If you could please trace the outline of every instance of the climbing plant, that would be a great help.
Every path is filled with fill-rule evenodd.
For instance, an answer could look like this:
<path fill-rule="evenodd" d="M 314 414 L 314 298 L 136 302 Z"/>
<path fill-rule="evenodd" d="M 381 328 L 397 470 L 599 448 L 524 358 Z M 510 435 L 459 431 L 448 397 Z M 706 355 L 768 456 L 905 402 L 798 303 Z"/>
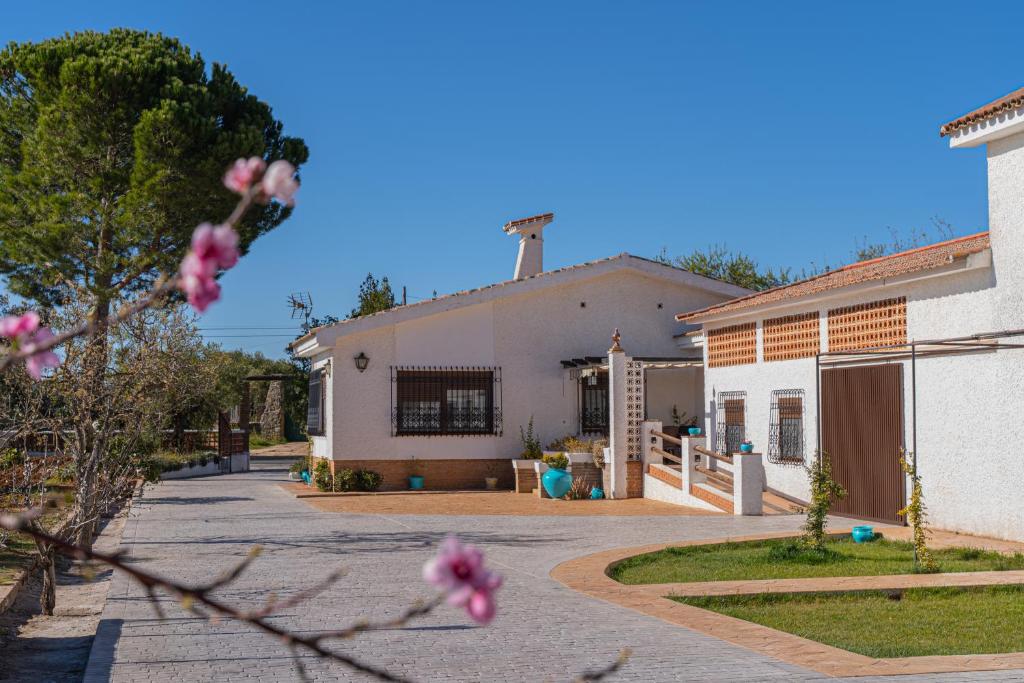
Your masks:
<path fill-rule="evenodd" d="M 909 504 L 899 511 L 899 515 L 905 515 L 912 528 L 913 541 L 915 549 L 915 571 L 923 573 L 934 573 L 939 571 L 939 567 L 932 556 L 927 546 L 927 540 L 930 533 L 927 524 L 927 511 L 923 499 L 921 479 L 914 466 L 908 462 L 905 451 L 901 451 L 899 458 L 900 465 L 903 471 L 911 480 L 911 494 Z"/>

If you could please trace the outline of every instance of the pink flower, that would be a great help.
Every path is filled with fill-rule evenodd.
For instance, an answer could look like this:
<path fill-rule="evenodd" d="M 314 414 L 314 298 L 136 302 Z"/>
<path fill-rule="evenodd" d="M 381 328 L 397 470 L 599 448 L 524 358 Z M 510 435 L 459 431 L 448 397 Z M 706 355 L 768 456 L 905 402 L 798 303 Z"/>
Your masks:
<path fill-rule="evenodd" d="M 238 244 L 238 235 L 232 228 L 226 225 L 213 226 L 208 223 L 202 223 L 194 231 L 191 243 L 192 250 L 202 261 L 212 261 L 218 268 L 229 269 L 237 263 L 239 257 Z"/>
<path fill-rule="evenodd" d="M 294 177 L 296 170 L 292 164 L 283 160 L 279 160 L 270 164 L 265 173 L 262 180 L 262 191 L 266 196 L 275 198 L 279 201 L 289 206 L 294 205 L 294 195 L 298 188 L 298 184 Z"/>
<path fill-rule="evenodd" d="M 228 269 L 234 266 L 239 259 L 238 242 L 238 234 L 228 225 L 213 226 L 206 222 L 196 228 L 192 236 L 191 249 L 183 259 L 180 269 L 179 288 L 186 293 L 188 301 L 201 314 L 213 303 L 219 300 L 221 289 L 215 278 L 219 269 Z"/>
<path fill-rule="evenodd" d="M 209 306 L 220 298 L 220 287 L 215 278 L 217 270 L 215 261 L 211 259 L 202 259 L 194 252 L 189 252 L 183 260 L 181 266 L 179 287 L 187 296 L 188 302 L 200 313 L 204 312 Z"/>
<path fill-rule="evenodd" d="M 471 618 L 481 624 L 489 623 L 495 617 L 496 605 L 494 594 L 502 584 L 502 577 L 486 569 L 483 564 L 483 553 L 473 546 L 463 545 L 454 536 L 449 536 L 442 544 L 438 555 L 430 560 L 424 565 L 423 574 L 425 580 L 446 593 L 448 603 L 454 606 L 464 607 Z"/>
<path fill-rule="evenodd" d="M 15 340 L 34 331 L 39 327 L 40 321 L 39 315 L 32 310 L 20 316 L 8 316 L 0 319 L 0 337 L 4 337 L 13 340 Z"/>
<path fill-rule="evenodd" d="M 266 168 L 264 160 L 259 157 L 252 157 L 248 159 L 238 159 L 227 171 L 223 179 L 224 185 L 229 189 L 239 194 L 245 194 L 256 180 L 261 176 Z"/>
<path fill-rule="evenodd" d="M 54 336 L 51 330 L 45 327 L 40 328 L 40 318 L 34 311 L 30 311 L 20 316 L 10 316 L 0 319 L 0 336 L 10 339 L 15 349 L 26 354 L 26 370 L 34 379 L 39 380 L 45 369 L 58 367 L 61 359 L 51 350 L 35 350 Z"/>

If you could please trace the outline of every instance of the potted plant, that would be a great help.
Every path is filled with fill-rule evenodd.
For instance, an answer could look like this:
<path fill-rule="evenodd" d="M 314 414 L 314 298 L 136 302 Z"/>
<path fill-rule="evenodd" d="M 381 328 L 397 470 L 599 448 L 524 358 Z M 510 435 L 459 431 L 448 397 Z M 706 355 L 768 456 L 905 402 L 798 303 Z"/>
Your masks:
<path fill-rule="evenodd" d="M 750 440 L 746 440 L 741 443 L 740 448 L 740 452 L 745 454 L 753 452 L 753 445 Z"/>
<path fill-rule="evenodd" d="M 572 486 L 572 477 L 567 470 L 569 459 L 563 452 L 544 455 L 543 460 L 548 467 L 541 477 L 541 483 L 545 490 L 551 498 L 559 499 L 565 496 Z"/>
<path fill-rule="evenodd" d="M 424 489 L 425 481 L 424 476 L 421 474 L 416 466 L 416 461 L 415 456 L 411 456 L 411 473 L 408 477 L 409 490 L 420 490 Z"/>

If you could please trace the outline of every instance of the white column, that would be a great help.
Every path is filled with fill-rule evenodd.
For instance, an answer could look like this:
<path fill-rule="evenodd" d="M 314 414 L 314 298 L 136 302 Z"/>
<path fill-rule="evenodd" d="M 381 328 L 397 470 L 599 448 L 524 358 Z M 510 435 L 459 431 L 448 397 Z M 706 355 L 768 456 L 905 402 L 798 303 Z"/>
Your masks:
<path fill-rule="evenodd" d="M 617 329 L 613 338 L 613 345 L 609 352 L 609 444 L 610 454 L 609 461 L 605 466 L 609 468 L 610 490 L 605 492 L 608 498 L 627 498 L 627 416 L 626 393 L 626 364 L 629 359 L 619 344 L 619 335 Z"/>
<path fill-rule="evenodd" d="M 664 447 L 662 438 L 651 433 L 655 431 L 661 432 L 663 428 L 663 422 L 655 420 L 647 420 L 642 423 L 642 447 L 641 456 L 643 473 L 647 473 L 650 462 L 661 462 L 661 458 L 654 455 L 651 449 L 655 447 L 660 449 Z"/>
<path fill-rule="evenodd" d="M 735 453 L 733 457 L 733 468 L 734 484 L 733 488 L 734 506 L 734 515 L 761 515 L 763 511 L 762 484 L 764 477 L 763 470 L 762 457 L 760 453 Z"/>

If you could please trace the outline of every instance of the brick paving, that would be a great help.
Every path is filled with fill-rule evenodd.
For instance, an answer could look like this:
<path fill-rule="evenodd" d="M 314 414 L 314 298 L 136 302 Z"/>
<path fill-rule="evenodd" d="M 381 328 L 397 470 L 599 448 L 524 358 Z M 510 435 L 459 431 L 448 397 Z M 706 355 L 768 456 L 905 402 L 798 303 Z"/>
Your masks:
<path fill-rule="evenodd" d="M 287 473 L 280 465 L 268 465 L 251 473 L 166 482 L 149 489 L 133 509 L 122 536 L 123 550 L 139 565 L 186 581 L 203 582 L 241 559 L 255 543 L 265 551 L 244 578 L 222 592 L 222 598 L 242 606 L 257 606 L 272 592 L 285 597 L 342 565 L 349 573 L 321 597 L 276 618 L 291 628 L 310 632 L 345 625 L 365 616 L 386 617 L 426 594 L 419 568 L 449 531 L 484 548 L 492 565 L 506 576 L 499 618 L 490 627 L 476 628 L 459 612 L 446 607 L 402 629 L 376 632 L 338 645 L 346 652 L 420 681 L 557 681 L 612 660 L 622 647 L 631 647 L 635 654 L 618 680 L 643 681 L 718 680 L 819 680 L 821 675 L 754 651 L 576 592 L 548 576 L 561 562 L 614 547 L 791 530 L 799 526 L 800 517 L 739 518 L 731 516 L 493 516 L 358 514 L 320 511 L 279 488 Z M 113 579 L 86 673 L 85 681 L 297 681 L 295 665 L 285 647 L 245 625 L 232 622 L 206 623 L 164 599 L 165 621 L 158 620 L 140 589 L 119 575 Z M 340 667 L 303 658 L 315 680 L 367 680 Z M 928 678 L 932 680 L 1003 680 L 1016 678 L 1011 671 Z"/>

